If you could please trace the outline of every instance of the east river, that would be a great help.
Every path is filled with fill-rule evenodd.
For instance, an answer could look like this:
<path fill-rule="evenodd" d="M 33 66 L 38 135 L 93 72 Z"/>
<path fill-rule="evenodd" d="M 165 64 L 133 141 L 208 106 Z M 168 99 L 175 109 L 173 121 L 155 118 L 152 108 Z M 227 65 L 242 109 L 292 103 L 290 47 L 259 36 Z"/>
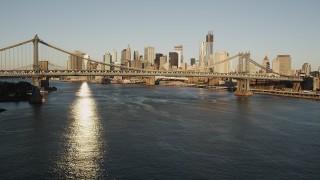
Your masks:
<path fill-rule="evenodd" d="M 57 87 L 58 91 L 47 94 L 45 104 L 37 106 L 25 102 L 11 103 L 0 103 L 0 107 L 8 110 L 0 114 L 0 179 L 189 179 L 320 179 L 320 102 L 318 101 L 279 97 L 264 95 L 255 95 L 249 98 L 237 97 L 229 92 L 186 87 L 169 87 L 161 86 L 149 87 L 142 85 L 109 85 L 78 83 L 70 83 L 54 81 L 50 85 Z"/>

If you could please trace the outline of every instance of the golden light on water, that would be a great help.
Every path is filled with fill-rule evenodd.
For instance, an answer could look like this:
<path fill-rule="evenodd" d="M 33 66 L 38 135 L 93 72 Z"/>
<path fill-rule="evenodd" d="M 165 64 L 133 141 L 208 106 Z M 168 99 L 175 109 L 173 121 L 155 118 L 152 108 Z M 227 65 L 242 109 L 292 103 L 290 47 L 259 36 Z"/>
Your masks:
<path fill-rule="evenodd" d="M 90 179 L 98 177 L 98 175 L 100 168 L 98 161 L 102 157 L 100 137 L 101 130 L 100 127 L 100 119 L 97 113 L 97 109 L 96 104 L 93 98 L 89 87 L 87 83 L 83 83 L 80 89 L 77 93 L 77 98 L 72 107 L 71 113 L 72 115 L 72 121 L 70 129 L 69 138 L 70 140 L 68 144 L 69 145 L 69 149 L 67 157 L 67 162 L 68 170 L 72 174 L 79 178 Z"/>

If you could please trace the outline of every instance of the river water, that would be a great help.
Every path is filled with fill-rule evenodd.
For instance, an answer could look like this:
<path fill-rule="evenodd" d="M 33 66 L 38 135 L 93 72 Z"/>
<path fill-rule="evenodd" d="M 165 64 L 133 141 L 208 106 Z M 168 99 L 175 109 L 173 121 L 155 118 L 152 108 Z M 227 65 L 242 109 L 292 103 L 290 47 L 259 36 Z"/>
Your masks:
<path fill-rule="evenodd" d="M 229 92 L 186 87 L 169 87 L 161 86 L 149 87 L 141 85 L 109 85 L 78 83 L 68 83 L 53 81 L 50 85 L 57 87 L 59 91 L 46 94 L 46 103 L 37 107 L 26 102 L 12 103 L 0 103 L 0 106 L 8 111 L 0 113 L 0 179 L 188 179 L 320 179 L 320 102 L 316 101 L 260 95 L 247 98 L 237 97 Z"/>

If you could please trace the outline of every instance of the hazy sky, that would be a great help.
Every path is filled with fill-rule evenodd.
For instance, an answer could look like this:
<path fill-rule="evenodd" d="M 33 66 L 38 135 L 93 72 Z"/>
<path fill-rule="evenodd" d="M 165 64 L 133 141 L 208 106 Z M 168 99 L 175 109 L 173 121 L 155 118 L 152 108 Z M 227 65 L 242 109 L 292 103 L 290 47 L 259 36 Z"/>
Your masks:
<path fill-rule="evenodd" d="M 121 50 L 125 48 L 130 44 L 132 50 L 138 50 L 142 55 L 144 46 L 154 46 L 157 52 L 166 54 L 174 49 L 174 45 L 183 44 L 185 62 L 190 63 L 190 58 L 194 57 L 198 60 L 199 54 L 199 43 L 205 40 L 206 33 L 212 30 L 214 35 L 214 51 L 227 51 L 232 55 L 244 51 L 250 51 L 252 59 L 260 63 L 266 54 L 271 60 L 279 54 L 290 54 L 292 58 L 292 68 L 300 69 L 303 63 L 308 62 L 312 65 L 312 70 L 316 70 L 320 65 L 320 0 L 314 0 L 90 0 L 1 0 L 0 7 L 0 48 L 11 44 L 32 38 L 37 33 L 41 39 L 58 46 L 70 50 L 81 50 L 98 59 L 102 59 L 102 55 L 107 51 L 117 50 L 119 58 Z"/>

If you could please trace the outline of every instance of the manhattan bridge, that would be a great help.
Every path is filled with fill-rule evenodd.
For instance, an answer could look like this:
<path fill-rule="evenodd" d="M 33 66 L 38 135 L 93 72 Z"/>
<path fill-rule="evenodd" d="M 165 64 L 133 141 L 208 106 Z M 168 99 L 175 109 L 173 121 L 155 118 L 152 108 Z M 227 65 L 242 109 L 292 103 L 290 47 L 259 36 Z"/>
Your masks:
<path fill-rule="evenodd" d="M 304 80 L 299 77 L 288 76 L 277 73 L 268 68 L 261 65 L 250 58 L 250 52 L 239 53 L 229 58 L 215 63 L 210 66 L 214 67 L 216 65 L 233 61 L 239 62 L 237 72 L 229 73 L 201 72 L 187 70 L 183 71 L 169 71 L 153 70 L 133 68 L 114 64 L 104 63 L 103 61 L 84 57 L 64 49 L 51 44 L 41 39 L 37 35 L 32 39 L 25 41 L 6 47 L 0 49 L 0 77 L 9 77 L 32 78 L 33 87 L 39 87 L 42 79 L 59 76 L 133 76 L 138 77 L 138 76 L 146 78 L 146 85 L 155 85 L 155 76 L 170 77 L 195 77 L 218 78 L 230 78 L 238 80 L 238 88 L 236 93 L 240 95 L 246 95 L 250 90 L 250 80 L 261 80 L 282 81 L 301 82 Z M 73 56 L 87 61 L 93 63 L 99 64 L 103 66 L 109 66 L 120 70 L 68 70 L 67 68 L 63 67 L 66 63 L 67 56 Z M 253 74 L 248 72 L 251 64 L 266 71 L 267 73 L 273 75 Z M 48 70 L 43 70 L 39 68 L 39 59 L 44 59 L 48 62 L 49 66 Z"/>

